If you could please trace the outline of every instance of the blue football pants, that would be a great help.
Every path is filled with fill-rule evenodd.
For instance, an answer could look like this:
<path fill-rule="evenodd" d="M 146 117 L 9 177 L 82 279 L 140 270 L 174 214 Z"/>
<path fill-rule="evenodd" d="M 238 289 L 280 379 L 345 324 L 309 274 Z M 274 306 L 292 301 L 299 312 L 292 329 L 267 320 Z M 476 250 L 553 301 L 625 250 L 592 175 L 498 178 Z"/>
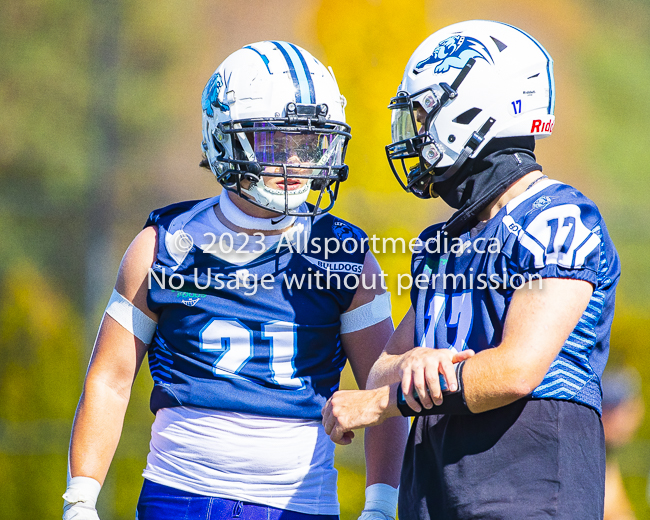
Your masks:
<path fill-rule="evenodd" d="M 136 520 L 285 520 L 339 520 L 338 515 L 313 515 L 275 508 L 241 501 L 198 495 L 155 483 L 145 479 L 137 507 Z"/>

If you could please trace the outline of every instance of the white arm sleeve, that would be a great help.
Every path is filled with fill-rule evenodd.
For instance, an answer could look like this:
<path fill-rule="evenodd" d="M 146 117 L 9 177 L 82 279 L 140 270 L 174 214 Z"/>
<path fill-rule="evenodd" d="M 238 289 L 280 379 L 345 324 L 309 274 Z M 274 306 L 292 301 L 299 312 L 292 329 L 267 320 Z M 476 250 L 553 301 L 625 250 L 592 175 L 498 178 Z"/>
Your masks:
<path fill-rule="evenodd" d="M 376 296 L 371 302 L 344 313 L 340 316 L 341 324 L 340 334 L 349 333 L 364 329 L 391 317 L 391 308 L 390 293 L 387 292 Z"/>
<path fill-rule="evenodd" d="M 123 327 L 147 345 L 151 342 L 157 326 L 157 323 L 120 294 L 114 289 L 105 311 L 105 313 L 109 315 Z"/>

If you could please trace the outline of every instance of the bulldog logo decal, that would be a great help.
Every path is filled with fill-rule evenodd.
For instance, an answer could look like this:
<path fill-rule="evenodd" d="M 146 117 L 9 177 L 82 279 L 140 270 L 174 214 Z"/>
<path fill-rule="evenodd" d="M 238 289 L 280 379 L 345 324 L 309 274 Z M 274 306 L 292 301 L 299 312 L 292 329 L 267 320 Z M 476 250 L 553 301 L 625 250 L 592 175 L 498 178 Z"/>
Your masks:
<path fill-rule="evenodd" d="M 430 65 L 435 65 L 434 72 L 439 73 L 447 72 L 451 68 L 462 69 L 470 58 L 482 59 L 493 65 L 493 60 L 487 48 L 478 40 L 469 36 L 454 35 L 440 42 L 434 50 L 430 57 L 417 63 L 413 71 L 417 75 Z"/>
<path fill-rule="evenodd" d="M 223 81 L 220 73 L 216 73 L 211 77 L 203 91 L 202 98 L 202 109 L 205 110 L 208 116 L 213 117 L 215 107 L 222 111 L 229 111 L 229 107 L 218 99 L 220 90 L 223 86 Z"/>

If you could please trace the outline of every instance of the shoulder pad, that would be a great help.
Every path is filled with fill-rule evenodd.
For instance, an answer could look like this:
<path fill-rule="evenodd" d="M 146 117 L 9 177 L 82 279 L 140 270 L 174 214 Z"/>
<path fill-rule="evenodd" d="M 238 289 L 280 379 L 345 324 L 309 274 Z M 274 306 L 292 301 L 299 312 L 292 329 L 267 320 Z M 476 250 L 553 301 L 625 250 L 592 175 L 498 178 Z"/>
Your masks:
<path fill-rule="evenodd" d="M 157 225 L 161 219 L 168 219 L 173 218 L 187 211 L 203 200 L 206 199 L 199 200 L 185 201 L 172 204 L 155 210 L 151 212 L 143 228 L 143 229 L 152 226 Z"/>
<path fill-rule="evenodd" d="M 559 183 L 555 183 L 542 191 L 535 196 L 517 205 L 513 210 L 508 212 L 516 222 L 525 228 L 542 213 L 546 213 L 556 207 L 563 207 L 568 210 L 570 207 L 579 207 L 582 222 L 590 229 L 594 228 L 601 222 L 601 216 L 596 204 L 576 189 L 568 185 Z M 569 214 L 573 212 L 569 210 Z M 561 212 L 561 210 L 555 210 Z"/>
<path fill-rule="evenodd" d="M 426 228 L 421 232 L 418 238 L 422 241 L 425 242 L 430 239 L 436 237 L 438 232 L 444 227 L 444 223 L 437 223 Z"/>

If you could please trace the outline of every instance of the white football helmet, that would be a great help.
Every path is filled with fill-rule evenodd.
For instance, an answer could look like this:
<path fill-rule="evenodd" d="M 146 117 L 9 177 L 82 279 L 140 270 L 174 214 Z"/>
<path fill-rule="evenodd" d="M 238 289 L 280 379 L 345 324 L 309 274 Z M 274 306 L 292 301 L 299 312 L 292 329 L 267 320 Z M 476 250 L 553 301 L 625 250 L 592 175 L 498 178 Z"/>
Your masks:
<path fill-rule="evenodd" d="M 336 199 L 340 182 L 346 180 L 349 168 L 343 163 L 351 128 L 345 124 L 345 98 L 340 94 L 333 72 L 304 50 L 293 44 L 280 41 L 266 41 L 248 45 L 227 57 L 210 78 L 202 94 L 203 124 L 203 149 L 211 169 L 224 188 L 238 194 L 259 207 L 283 214 L 299 216 L 319 214 L 330 210 Z M 308 197 L 310 189 L 320 192 L 315 207 L 307 212 L 299 209 Z M 330 201 L 322 202 L 326 193 Z"/>
<path fill-rule="evenodd" d="M 474 158 L 491 139 L 503 137 L 532 136 L 538 139 L 549 136 L 553 130 L 555 95 L 552 59 L 546 50 L 534 39 L 522 30 L 500 22 L 476 20 L 454 24 L 436 32 L 425 40 L 412 55 L 407 65 L 396 97 L 391 100 L 389 107 L 392 112 L 392 143 L 385 148 L 393 172 L 403 188 L 421 198 L 435 196 L 435 184 L 451 178 L 468 159 Z"/>

